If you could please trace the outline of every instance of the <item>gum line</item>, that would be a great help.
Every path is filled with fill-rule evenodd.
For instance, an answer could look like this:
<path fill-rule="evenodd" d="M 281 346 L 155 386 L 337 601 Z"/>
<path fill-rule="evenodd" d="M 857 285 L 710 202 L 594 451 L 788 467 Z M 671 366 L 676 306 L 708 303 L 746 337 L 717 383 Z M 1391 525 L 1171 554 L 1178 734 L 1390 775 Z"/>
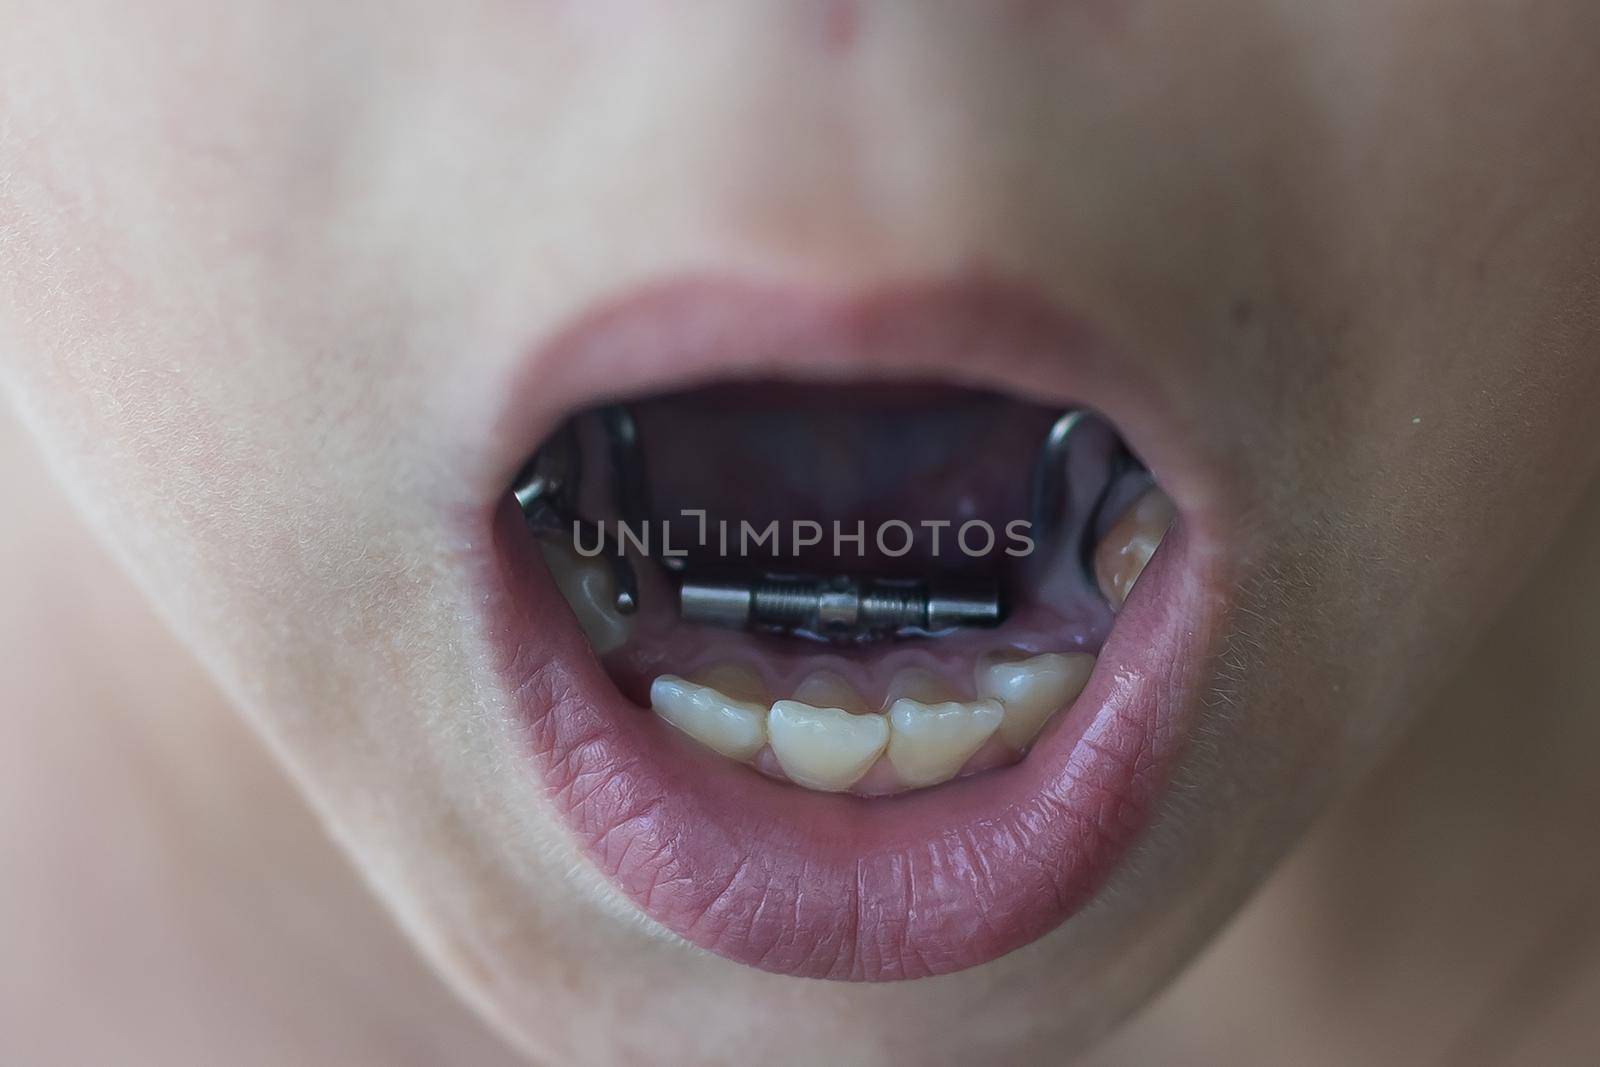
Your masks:
<path fill-rule="evenodd" d="M 935 705 L 947 702 L 974 704 L 980 697 L 974 674 L 984 657 L 999 654 L 1010 660 L 1051 654 L 1098 653 L 1110 631 L 1116 611 L 1173 520 L 1171 502 L 1156 488 L 1137 499 L 1107 533 L 1094 552 L 1098 594 L 1059 597 L 1066 610 L 1037 603 L 1019 609 L 1000 629 L 962 631 L 937 638 L 853 646 L 837 646 L 680 623 L 671 609 L 674 595 L 667 577 L 654 568 L 643 567 L 642 611 L 623 625 L 624 638 L 602 654 L 603 664 L 621 691 L 642 709 L 652 708 L 651 684 L 667 675 L 696 681 L 713 668 L 735 666 L 757 677 L 768 717 L 760 719 L 761 731 L 724 754 L 771 778 L 790 782 L 770 742 L 752 752 L 749 745 L 762 742 L 776 713 L 767 700 L 787 701 L 810 676 L 825 672 L 838 676 L 860 699 L 845 710 L 853 714 L 886 715 L 895 697 L 906 696 Z M 607 614 L 606 569 L 601 562 L 546 552 L 559 584 L 582 621 L 620 617 Z M 950 781 L 950 761 L 966 748 L 963 744 L 947 750 L 937 778 L 900 779 L 884 751 L 859 778 L 804 785 L 874 797 Z M 1012 764 L 1023 758 L 1036 737 L 1021 745 L 1006 743 L 997 729 L 952 774 L 958 778 Z M 902 674 L 922 671 L 927 695 L 906 692 Z M 841 733 L 827 734 L 826 750 L 859 731 L 843 726 L 849 719 L 833 719 Z M 1066 574 L 1077 561 L 1064 556 L 1051 560 L 1045 576 Z M 1044 729 L 1073 704 L 1075 691 L 1050 711 Z M 574 601 L 573 575 L 586 575 L 579 601 Z M 1031 706 L 1042 711 L 1047 705 L 1035 700 Z M 918 744 L 906 739 L 909 752 Z"/>

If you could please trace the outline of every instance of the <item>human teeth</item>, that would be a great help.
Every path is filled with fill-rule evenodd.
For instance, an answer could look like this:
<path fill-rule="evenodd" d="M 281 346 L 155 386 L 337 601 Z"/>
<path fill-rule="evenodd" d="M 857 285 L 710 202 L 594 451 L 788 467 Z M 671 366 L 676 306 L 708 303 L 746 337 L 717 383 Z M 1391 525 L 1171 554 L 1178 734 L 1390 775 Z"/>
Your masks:
<path fill-rule="evenodd" d="M 979 696 L 999 702 L 1005 711 L 999 734 L 1009 747 L 1019 752 L 1031 743 L 1052 715 L 1071 704 L 1083 690 L 1094 668 L 1095 656 L 1082 653 L 1058 654 L 1050 653 L 1025 658 L 988 656 L 980 660 L 975 672 L 976 689 Z"/>
<path fill-rule="evenodd" d="M 567 545 L 540 541 L 540 547 L 547 566 L 559 590 L 570 606 L 582 630 L 595 652 L 603 655 L 625 644 L 632 630 L 632 619 L 617 612 L 614 606 L 615 586 L 611 568 L 602 560 L 581 557 Z"/>
<path fill-rule="evenodd" d="M 923 787 L 949 780 L 1000 726 L 1004 716 L 1003 708 L 993 700 L 928 704 L 905 698 L 895 701 L 889 712 L 890 733 L 888 759 L 902 782 L 909 787 Z"/>
<path fill-rule="evenodd" d="M 745 761 L 754 757 L 766 744 L 766 708 L 763 704 L 733 699 L 716 689 L 669 675 L 656 677 L 651 687 L 651 706 L 657 715 L 701 743 L 734 760 Z"/>
<path fill-rule="evenodd" d="M 1151 487 L 1118 520 L 1096 547 L 1094 557 L 1095 572 L 1101 592 L 1114 607 L 1120 608 L 1164 537 L 1176 515 L 1175 505 L 1160 487 Z"/>
<path fill-rule="evenodd" d="M 755 703 L 765 708 L 770 702 L 768 691 L 764 680 L 759 672 L 745 665 L 728 663 L 716 665 L 695 672 L 689 677 L 694 683 L 717 690 L 730 699 Z"/>
<path fill-rule="evenodd" d="M 829 707 L 841 709 L 856 714 L 866 711 L 866 702 L 855 688 L 839 674 L 824 669 L 809 674 L 796 688 L 792 696 L 793 700 L 816 707 Z"/>
<path fill-rule="evenodd" d="M 950 688 L 927 669 L 911 667 L 900 670 L 892 678 L 888 686 L 886 704 L 891 705 L 898 700 L 907 699 L 926 704 L 936 704 L 946 702 L 953 698 Z"/>
<path fill-rule="evenodd" d="M 855 715 L 837 707 L 818 707 L 792 700 L 782 700 L 773 704 L 768 720 L 768 734 L 773 752 L 786 775 L 796 783 L 816 790 L 841 791 L 849 788 L 873 765 L 888 743 L 889 726 L 883 715 Z"/>

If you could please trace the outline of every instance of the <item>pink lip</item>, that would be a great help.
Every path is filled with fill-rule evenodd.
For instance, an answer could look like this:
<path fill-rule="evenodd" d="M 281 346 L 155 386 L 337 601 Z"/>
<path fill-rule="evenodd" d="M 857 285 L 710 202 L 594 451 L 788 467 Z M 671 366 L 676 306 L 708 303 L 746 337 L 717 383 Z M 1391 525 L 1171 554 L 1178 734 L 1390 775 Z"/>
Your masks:
<path fill-rule="evenodd" d="M 1172 531 L 1119 617 L 1087 690 L 1017 766 L 903 796 L 868 800 L 807 792 L 766 779 L 697 747 L 624 698 L 599 667 L 548 578 L 515 507 L 506 501 L 495 514 L 491 618 L 504 676 L 526 722 L 528 751 L 554 803 L 594 862 L 645 914 L 697 946 L 745 964 L 788 975 L 882 982 L 948 973 L 989 961 L 1049 933 L 1091 899 L 1150 820 L 1179 749 L 1221 604 L 1206 553 L 1185 522 Z M 784 373 L 814 377 L 881 375 L 889 362 L 901 373 L 974 378 L 958 355 L 976 342 L 1004 347 L 985 379 L 991 386 L 1039 376 L 1042 352 L 1081 389 L 1101 355 L 1086 356 L 1085 333 L 1023 295 L 943 287 L 850 304 L 804 302 L 740 289 L 694 287 L 650 295 L 590 321 L 557 344 L 587 356 L 577 368 L 566 356 L 546 362 L 545 389 L 561 397 L 548 418 L 619 390 L 582 390 L 581 377 L 647 391 L 668 379 Z M 673 324 L 714 313 L 717 328 L 688 337 Z M 1098 381 L 1107 396 L 1126 395 L 1110 373 Z"/>

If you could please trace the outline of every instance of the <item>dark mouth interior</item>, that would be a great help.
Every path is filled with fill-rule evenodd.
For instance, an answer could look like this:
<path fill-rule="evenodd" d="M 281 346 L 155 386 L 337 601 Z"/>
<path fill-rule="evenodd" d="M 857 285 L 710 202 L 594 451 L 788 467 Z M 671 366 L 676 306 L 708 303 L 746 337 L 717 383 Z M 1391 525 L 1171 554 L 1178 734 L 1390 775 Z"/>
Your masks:
<path fill-rule="evenodd" d="M 818 545 L 805 545 L 807 527 L 781 547 L 781 559 L 767 561 L 791 569 L 821 573 L 852 571 L 915 579 L 937 571 L 999 576 L 1006 560 L 1004 532 L 1009 524 L 1029 519 L 1030 465 L 1057 412 L 995 395 L 951 388 L 921 387 L 902 396 L 883 390 L 749 386 L 716 388 L 654 399 L 633 407 L 647 455 L 654 519 L 683 523 L 685 511 L 705 510 L 712 530 L 777 527 L 790 534 L 796 523 L 814 522 L 824 528 Z M 687 546 L 689 569 L 726 566 L 718 537 Z M 955 543 L 962 525 L 977 520 L 965 539 L 970 552 Z M 997 531 L 988 550 L 985 528 Z"/>
<path fill-rule="evenodd" d="M 1066 551 L 1081 553 L 1150 480 L 1107 423 L 1091 417 L 1076 429 L 1064 454 L 1046 455 L 1045 442 L 1066 409 L 943 384 L 815 386 L 782 383 L 719 384 L 578 414 L 571 423 L 583 458 L 579 509 L 614 529 L 619 519 L 637 535 L 631 544 L 640 566 L 665 571 L 675 585 L 685 574 L 755 578 L 764 575 L 882 579 L 888 583 L 978 579 L 998 586 L 1007 609 L 1032 602 L 1041 576 Z M 636 439 L 624 462 L 608 436 L 609 414 L 624 410 Z"/>

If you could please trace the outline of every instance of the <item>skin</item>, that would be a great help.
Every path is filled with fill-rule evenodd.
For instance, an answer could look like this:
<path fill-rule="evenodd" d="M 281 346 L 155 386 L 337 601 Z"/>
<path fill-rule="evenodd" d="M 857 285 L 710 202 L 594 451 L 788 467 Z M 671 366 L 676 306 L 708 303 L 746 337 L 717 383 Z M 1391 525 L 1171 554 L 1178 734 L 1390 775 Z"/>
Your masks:
<path fill-rule="evenodd" d="M 0 530 L 0 579 L 15 595 L 0 599 L 0 658 L 12 700 L 0 755 L 0 1012 L 0 1059 L 10 1062 L 437 1064 L 440 1060 L 483 1067 L 519 1062 L 423 971 L 321 831 L 299 794 L 102 550 L 41 469 L 42 455 L 0 419 L 0 489 L 23 506 Z M 1600 1040 L 1593 993 L 1600 985 L 1600 850 L 1589 827 L 1600 793 L 1588 756 L 1600 742 L 1600 719 L 1573 711 L 1600 704 L 1600 668 L 1587 653 L 1600 634 L 1592 593 L 1600 581 L 1600 492 L 1593 492 L 1555 551 L 1399 747 L 1306 838 L 1219 938 L 1173 986 L 1084 1061 L 1094 1067 L 1153 1064 L 1538 1064 L 1581 1062 Z M 1515 700 L 1517 733 L 1509 744 L 1506 708 Z M 1516 696 L 1527 677 L 1543 678 L 1536 694 Z M 63 780 L 74 783 L 68 804 L 57 801 Z M 95 671 L 83 672 L 84 648 L 93 649 Z"/>
<path fill-rule="evenodd" d="M 1600 461 L 1590 415 L 1600 397 L 1596 94 L 1600 15 L 1583 3 L 1219 3 L 1173 10 L 1091 4 L 744 4 L 693 5 L 230 6 L 226 18 L 199 4 L 5 3 L 0 15 L 0 359 L 7 390 L 87 519 L 277 755 L 369 883 L 444 978 L 522 1050 L 555 1062 L 718 1059 L 734 1048 L 880 1062 L 1081 1050 L 1165 983 L 1339 792 L 1393 745 L 1565 523 Z M 929 982 L 862 988 L 779 979 L 688 950 L 643 922 L 577 856 L 524 765 L 509 758 L 509 705 L 478 610 L 484 516 L 533 442 L 507 428 L 560 413 L 504 410 L 508 388 L 552 373 L 528 354 L 596 301 L 648 282 L 708 271 L 842 293 L 974 270 L 1028 284 L 1096 323 L 1174 413 L 1166 432 L 1212 473 L 1217 491 L 1177 500 L 1228 547 L 1229 617 L 1210 659 L 1195 735 L 1153 827 L 1095 904 L 1056 933 L 993 964 Z"/>

